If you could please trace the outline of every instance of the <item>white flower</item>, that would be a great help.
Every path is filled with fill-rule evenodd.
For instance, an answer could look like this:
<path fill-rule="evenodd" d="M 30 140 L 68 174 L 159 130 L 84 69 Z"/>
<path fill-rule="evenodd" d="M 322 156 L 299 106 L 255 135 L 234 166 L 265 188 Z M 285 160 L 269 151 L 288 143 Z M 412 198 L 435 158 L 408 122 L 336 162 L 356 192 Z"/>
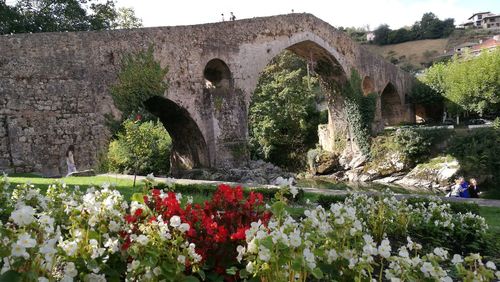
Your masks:
<path fill-rule="evenodd" d="M 250 261 L 250 263 L 249 261 L 245 268 L 248 273 L 252 274 L 254 270 L 254 266 L 253 262 Z"/>
<path fill-rule="evenodd" d="M 315 259 L 315 255 L 311 252 L 309 248 L 305 248 L 303 252 L 303 255 L 309 267 L 309 268 L 314 269 L 316 266 Z"/>
<path fill-rule="evenodd" d="M 25 248 L 22 246 L 16 243 L 12 245 L 11 255 L 15 257 L 20 257 L 29 258 L 29 254 L 27 253 Z"/>
<path fill-rule="evenodd" d="M 149 242 L 149 238 L 146 236 L 142 234 L 140 235 L 136 238 L 136 241 L 141 245 L 145 246 Z"/>
<path fill-rule="evenodd" d="M 109 226 L 109 230 L 112 232 L 118 232 L 120 229 L 120 225 L 116 222 L 112 220 L 111 222 L 110 220 Z"/>
<path fill-rule="evenodd" d="M 424 262 L 421 268 L 419 269 L 424 273 L 425 277 L 429 277 L 429 273 L 432 272 L 434 272 L 434 268 L 430 262 Z"/>
<path fill-rule="evenodd" d="M 446 277 L 442 277 L 440 281 L 445 282 L 453 282 L 452 278 L 448 276 L 444 276 Z"/>
<path fill-rule="evenodd" d="M 181 224 L 181 220 L 179 216 L 178 216 L 175 215 L 170 218 L 170 226 L 174 227 L 175 228 L 180 226 Z"/>
<path fill-rule="evenodd" d="M 435 254 L 442 259 L 446 259 L 448 255 L 448 251 L 447 251 L 442 248 L 436 247 L 433 252 L 435 253 L 433 254 Z"/>
<path fill-rule="evenodd" d="M 405 258 L 409 258 L 409 254 L 406 248 L 407 247 L 402 246 L 399 251 L 399 254 L 397 254 L 401 257 Z"/>
<path fill-rule="evenodd" d="M 297 229 L 295 229 L 293 233 L 289 236 L 290 241 L 290 245 L 293 247 L 298 247 L 300 246 L 302 241 L 301 240 L 300 231 Z"/>
<path fill-rule="evenodd" d="M 237 248 L 238 255 L 237 258 L 238 262 L 242 263 L 241 262 L 242 258 L 245 253 L 246 250 L 244 246 L 238 245 Z"/>
<path fill-rule="evenodd" d="M 183 223 L 179 225 L 178 230 L 184 233 L 185 232 L 189 231 L 190 227 L 191 226 L 187 223 Z"/>
<path fill-rule="evenodd" d="M 105 242 L 104 246 L 109 249 L 111 253 L 115 253 L 115 252 L 119 251 L 118 240 L 119 239 L 114 239 L 114 240 L 111 238 L 107 238 L 109 239 Z"/>
<path fill-rule="evenodd" d="M 25 226 L 31 224 L 34 220 L 35 222 L 35 216 L 34 218 L 35 210 L 30 206 L 23 206 L 11 213 L 10 219 L 12 219 L 15 224 L 19 226 Z"/>
<path fill-rule="evenodd" d="M 391 248 L 389 240 L 386 237 L 381 243 L 381 244 L 378 248 L 378 252 L 383 258 L 387 258 L 390 257 L 391 253 Z"/>
<path fill-rule="evenodd" d="M 25 233 L 21 235 L 18 238 L 17 244 L 20 246 L 22 246 L 24 248 L 31 248 L 36 246 L 36 240 L 32 238 L 31 237 L 29 234 Z"/>
<path fill-rule="evenodd" d="M 266 262 L 270 260 L 271 256 L 270 250 L 263 246 L 259 246 L 259 251 L 258 255 L 259 259 Z"/>
<path fill-rule="evenodd" d="M 451 262 L 456 265 L 457 264 L 462 263 L 463 261 L 462 257 L 458 254 L 454 254 L 453 258 L 452 258 Z"/>
<path fill-rule="evenodd" d="M 292 185 L 290 187 L 290 191 L 293 197 L 294 198 L 295 198 L 299 191 L 298 192 L 298 188 Z"/>
<path fill-rule="evenodd" d="M 177 261 L 182 264 L 185 264 L 186 260 L 186 257 L 184 255 L 180 255 L 177 257 Z"/>
<path fill-rule="evenodd" d="M 59 246 L 65 251 L 68 256 L 72 256 L 75 255 L 76 251 L 77 251 L 78 245 L 76 241 L 63 241 L 59 243 Z"/>
<path fill-rule="evenodd" d="M 332 249 L 327 251 L 327 261 L 328 263 L 332 263 L 333 261 L 337 260 L 338 256 L 338 255 L 335 249 Z"/>
<path fill-rule="evenodd" d="M 64 269 L 64 273 L 66 276 L 73 277 L 77 276 L 78 272 L 73 262 L 68 262 L 65 267 Z"/>
<path fill-rule="evenodd" d="M 146 178 L 148 181 L 153 182 L 154 182 L 155 178 L 154 179 L 154 175 L 155 174 L 151 173 L 147 175 Z"/>
<path fill-rule="evenodd" d="M 248 244 L 247 249 L 249 253 L 256 253 L 257 251 L 257 245 L 255 241 L 255 239 L 252 239 Z"/>
<path fill-rule="evenodd" d="M 491 262 L 493 261 L 489 261 L 486 263 L 486 267 L 492 269 L 492 270 L 496 270 L 497 268 L 495 264 L 496 263 Z"/>

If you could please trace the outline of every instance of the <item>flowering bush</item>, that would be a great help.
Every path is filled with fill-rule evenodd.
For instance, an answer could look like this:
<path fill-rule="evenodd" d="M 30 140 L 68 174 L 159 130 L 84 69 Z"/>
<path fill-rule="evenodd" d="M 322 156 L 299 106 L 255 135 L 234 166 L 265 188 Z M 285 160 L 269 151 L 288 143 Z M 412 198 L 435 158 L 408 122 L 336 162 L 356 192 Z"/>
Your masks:
<path fill-rule="evenodd" d="M 332 204 L 328 209 L 317 205 L 310 205 L 299 219 L 288 215 L 286 194 L 290 193 L 291 187 L 287 187 L 277 195 L 270 208 L 265 206 L 261 194 L 251 193 L 245 198 L 241 187 L 220 185 L 213 197 L 202 205 L 181 201 L 182 195 L 158 189 L 148 179 L 145 193 L 134 194 L 129 205 L 118 192 L 108 185 L 89 189 L 85 192 L 60 184 L 50 185 L 45 196 L 31 184 L 20 185 L 11 189 L 5 176 L 1 181 L 3 202 L 0 226 L 0 281 L 177 281 L 216 280 L 235 281 L 245 279 L 265 281 L 367 281 L 371 280 L 410 281 L 491 281 L 500 278 L 500 272 L 494 262 L 489 258 L 442 241 L 455 239 L 459 241 L 480 239 L 487 229 L 483 218 L 472 214 L 451 213 L 449 205 L 436 201 L 411 205 L 390 195 L 383 195 L 377 198 L 360 195 L 349 196 L 343 203 Z M 424 237 L 429 234 L 437 237 L 435 241 Z"/>
<path fill-rule="evenodd" d="M 132 203 L 131 214 L 127 216 L 127 221 L 134 223 L 140 220 L 157 221 L 159 217 L 168 220 L 174 218 L 179 221 L 179 228 L 184 231 L 189 242 L 194 243 L 189 245 L 191 249 L 189 256 L 185 256 L 187 266 L 200 262 L 204 263 L 204 269 L 209 271 L 214 270 L 220 275 L 227 276 L 227 270 L 236 265 L 236 246 L 245 240 L 245 231 L 250 228 L 251 222 L 259 220 L 267 223 L 271 214 L 265 210 L 262 194 L 252 192 L 245 198 L 241 187 L 232 187 L 225 185 L 220 185 L 210 201 L 206 202 L 202 205 L 188 203 L 183 209 L 179 200 L 181 196 L 171 192 L 166 193 L 157 189 L 153 189 L 150 195 L 142 195 L 142 202 L 139 196 L 134 197 L 139 200 Z M 134 228 L 132 234 L 137 234 Z M 201 269 L 195 268 L 193 270 L 199 271 Z"/>

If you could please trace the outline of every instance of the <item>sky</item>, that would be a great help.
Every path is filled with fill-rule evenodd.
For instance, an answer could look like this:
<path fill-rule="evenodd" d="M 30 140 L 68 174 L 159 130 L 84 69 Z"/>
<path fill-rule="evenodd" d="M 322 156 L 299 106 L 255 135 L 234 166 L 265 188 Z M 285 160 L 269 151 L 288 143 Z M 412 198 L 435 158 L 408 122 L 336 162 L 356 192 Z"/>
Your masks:
<path fill-rule="evenodd" d="M 341 0 L 249 0 L 245 1 L 237 0 L 182 0 L 178 1 L 158 0 L 117 0 L 117 5 L 123 7 L 133 7 L 138 17 L 142 18 L 144 26 L 166 26 L 200 24 L 221 21 L 223 12 L 226 21 L 232 11 L 238 19 L 284 14 L 293 12 L 300 13 L 310 13 L 335 26 L 353 27 L 363 27 L 367 25 L 373 30 L 381 24 L 386 23 L 393 29 L 411 25 L 416 21 L 420 20 L 423 13 L 431 11 L 441 19 L 448 18 L 455 18 L 456 25 L 463 22 L 475 12 L 489 11 L 500 14 L 500 0 Z"/>

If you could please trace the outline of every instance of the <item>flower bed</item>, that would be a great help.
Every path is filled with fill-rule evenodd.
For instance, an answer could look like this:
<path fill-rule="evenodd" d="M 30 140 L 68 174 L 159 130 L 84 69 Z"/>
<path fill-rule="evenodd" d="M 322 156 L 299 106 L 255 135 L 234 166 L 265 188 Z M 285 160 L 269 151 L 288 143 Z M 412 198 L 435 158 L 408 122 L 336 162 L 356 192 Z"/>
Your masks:
<path fill-rule="evenodd" d="M 453 213 L 449 205 L 439 202 L 419 202 L 411 204 L 388 195 L 375 198 L 364 195 L 353 195 L 327 208 L 317 205 L 308 205 L 302 217 L 294 218 L 287 213 L 288 196 L 293 189 L 284 187 L 271 202 L 265 204 L 260 193 L 244 194 L 241 188 L 220 185 L 210 201 L 200 204 L 193 204 L 189 196 L 154 188 L 154 183 L 146 181 L 143 193 L 134 194 L 130 203 L 124 200 L 121 194 L 108 185 L 83 191 L 60 184 L 50 186 L 45 196 L 28 184 L 12 187 L 5 176 L 0 184 L 0 268 L 0 281 L 202 281 L 238 281 L 244 279 L 263 281 L 309 281 L 317 279 L 351 281 L 387 280 L 396 281 L 451 281 L 455 279 L 489 281 L 500 278 L 493 258 L 470 252 L 475 250 L 473 242 L 484 242 L 487 226 L 482 217 L 469 213 Z"/>

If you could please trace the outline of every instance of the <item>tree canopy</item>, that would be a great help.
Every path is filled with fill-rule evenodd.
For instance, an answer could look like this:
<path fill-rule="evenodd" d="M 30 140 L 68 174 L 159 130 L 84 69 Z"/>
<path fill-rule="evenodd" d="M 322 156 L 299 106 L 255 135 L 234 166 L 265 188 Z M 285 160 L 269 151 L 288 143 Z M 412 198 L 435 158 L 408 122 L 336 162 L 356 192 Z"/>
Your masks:
<path fill-rule="evenodd" d="M 142 25 L 141 20 L 135 17 L 134 11 L 130 8 L 123 8 L 117 9 L 114 0 L 108 0 L 104 2 L 96 0 L 20 0 L 14 5 L 10 5 L 6 4 L 5 0 L 0 0 L 0 34 L 19 33 L 33 32 L 31 33 L 44 32 L 71 31 L 81 31 L 96 30 L 137 27 Z"/>
<path fill-rule="evenodd" d="M 319 86 L 317 78 L 307 75 L 306 62 L 296 55 L 287 50 L 279 55 L 264 69 L 255 92 L 249 114 L 250 140 L 253 155 L 289 169 L 296 169 L 305 164 L 305 153 L 317 143 L 317 128 L 319 121 L 319 113 L 316 109 L 316 102 L 315 98 L 319 92 Z"/>
<path fill-rule="evenodd" d="M 462 57 L 454 57 L 450 62 L 444 63 L 437 63 L 427 70 L 421 78 L 422 81 L 443 96 L 448 110 L 452 113 L 459 114 L 465 112 L 472 112 L 480 115 L 490 112 L 500 112 L 500 47 L 493 51 L 483 51 L 477 58 L 467 53 Z"/>
<path fill-rule="evenodd" d="M 430 12 L 423 15 L 420 21 L 415 22 L 411 27 L 405 27 L 395 30 L 390 29 L 387 24 L 383 24 L 374 30 L 375 40 L 374 38 L 374 43 L 379 45 L 394 44 L 415 40 L 426 39 L 432 39 L 448 37 L 454 31 L 454 19 L 449 18 L 442 21 L 434 14 Z"/>

